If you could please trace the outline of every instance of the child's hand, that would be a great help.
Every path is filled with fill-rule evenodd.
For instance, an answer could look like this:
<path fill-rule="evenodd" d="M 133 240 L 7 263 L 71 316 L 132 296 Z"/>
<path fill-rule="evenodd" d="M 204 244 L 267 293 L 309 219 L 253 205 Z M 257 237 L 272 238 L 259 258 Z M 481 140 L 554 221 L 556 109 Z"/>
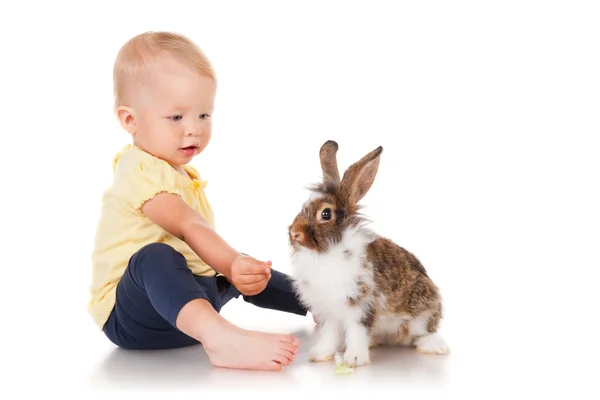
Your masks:
<path fill-rule="evenodd" d="M 231 266 L 231 280 L 235 287 L 239 290 L 241 294 L 249 296 L 258 294 L 264 290 L 271 276 L 271 262 L 261 262 L 249 256 L 243 255 L 234 260 Z"/>

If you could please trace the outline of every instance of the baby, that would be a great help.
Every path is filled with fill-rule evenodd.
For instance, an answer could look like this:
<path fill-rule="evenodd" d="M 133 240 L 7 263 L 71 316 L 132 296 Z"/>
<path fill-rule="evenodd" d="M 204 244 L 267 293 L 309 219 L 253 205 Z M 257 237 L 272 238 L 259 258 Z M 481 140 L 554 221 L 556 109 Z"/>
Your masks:
<path fill-rule="evenodd" d="M 115 111 L 121 125 L 132 137 L 133 144 L 125 146 L 113 159 L 114 181 L 105 192 L 92 256 L 93 266 L 89 311 L 94 321 L 113 344 L 126 349 L 169 349 L 201 343 L 213 365 L 227 368 L 279 370 L 293 361 L 299 346 L 298 339 L 288 334 L 273 334 L 244 330 L 225 320 L 218 312 L 227 302 L 242 295 L 245 301 L 260 307 L 302 315 L 308 313 L 295 296 L 287 276 L 271 268 L 271 263 L 257 260 L 234 249 L 214 230 L 213 213 L 204 191 L 205 183 L 190 162 L 207 147 L 211 138 L 211 124 L 216 88 L 215 74 L 210 62 L 195 44 L 182 35 L 165 32 L 148 32 L 131 38 L 121 49 L 114 64 Z"/>

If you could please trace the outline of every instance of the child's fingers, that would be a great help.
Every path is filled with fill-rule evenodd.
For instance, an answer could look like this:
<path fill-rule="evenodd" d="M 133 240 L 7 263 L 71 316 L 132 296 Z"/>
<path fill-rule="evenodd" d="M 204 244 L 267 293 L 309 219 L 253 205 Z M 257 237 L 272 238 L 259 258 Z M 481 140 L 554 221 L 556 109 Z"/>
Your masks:
<path fill-rule="evenodd" d="M 265 274 L 270 273 L 271 262 L 264 263 L 257 261 L 256 261 L 249 265 L 246 265 L 240 272 L 241 275 L 252 275 Z"/>
<path fill-rule="evenodd" d="M 253 260 L 253 265 L 254 265 L 258 266 L 263 267 L 267 266 L 266 267 L 270 268 L 272 267 L 272 263 L 271 261 L 267 261 L 265 262 L 257 260 Z"/>
<path fill-rule="evenodd" d="M 254 258 L 249 258 L 249 260 L 253 265 L 266 266 L 271 267 L 272 265 L 272 261 L 268 260 L 269 261 L 261 261 Z"/>
<path fill-rule="evenodd" d="M 258 294 L 263 291 L 267 284 L 268 283 L 264 281 L 260 281 L 262 282 L 252 284 L 248 284 L 240 285 L 238 288 L 238 290 L 246 295 L 254 295 Z"/>
<path fill-rule="evenodd" d="M 246 266 L 248 267 L 240 268 L 239 273 L 241 275 L 263 275 L 263 276 L 268 273 L 270 273 L 270 269 L 268 267 L 262 266 Z"/>
<path fill-rule="evenodd" d="M 268 281 L 266 280 L 268 279 L 263 276 L 249 276 L 239 280 L 238 284 L 250 287 L 259 285 L 263 282 Z"/>
<path fill-rule="evenodd" d="M 268 281 L 270 278 L 270 273 L 266 272 L 268 273 L 254 274 L 246 274 L 240 275 L 238 281 L 242 284 L 247 285 L 251 285 L 259 283 L 264 281 Z"/>

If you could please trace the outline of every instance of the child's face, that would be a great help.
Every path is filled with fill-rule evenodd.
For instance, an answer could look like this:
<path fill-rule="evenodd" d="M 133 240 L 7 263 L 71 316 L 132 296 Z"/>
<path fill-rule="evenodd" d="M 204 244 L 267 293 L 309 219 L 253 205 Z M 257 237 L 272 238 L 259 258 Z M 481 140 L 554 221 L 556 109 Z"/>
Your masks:
<path fill-rule="evenodd" d="M 132 100 L 129 117 L 127 111 L 119 114 L 120 120 L 133 137 L 134 144 L 146 151 L 168 162 L 175 167 L 187 164 L 208 145 L 211 137 L 211 123 L 216 89 L 216 85 L 212 78 L 200 74 L 179 63 L 172 61 L 164 63 L 150 74 L 143 87 L 138 90 Z"/>

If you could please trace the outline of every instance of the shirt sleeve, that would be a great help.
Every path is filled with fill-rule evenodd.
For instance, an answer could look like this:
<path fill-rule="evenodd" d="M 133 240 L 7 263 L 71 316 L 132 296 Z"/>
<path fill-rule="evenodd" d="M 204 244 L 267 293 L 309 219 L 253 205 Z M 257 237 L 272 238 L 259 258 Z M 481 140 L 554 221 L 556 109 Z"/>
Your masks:
<path fill-rule="evenodd" d="M 133 151 L 125 155 L 123 155 L 115 165 L 115 171 L 114 190 L 119 197 L 136 213 L 142 213 L 141 208 L 145 202 L 153 198 L 160 193 L 169 193 L 181 196 L 183 192 L 182 185 L 182 177 L 166 162 L 150 155 L 137 151 Z"/>

